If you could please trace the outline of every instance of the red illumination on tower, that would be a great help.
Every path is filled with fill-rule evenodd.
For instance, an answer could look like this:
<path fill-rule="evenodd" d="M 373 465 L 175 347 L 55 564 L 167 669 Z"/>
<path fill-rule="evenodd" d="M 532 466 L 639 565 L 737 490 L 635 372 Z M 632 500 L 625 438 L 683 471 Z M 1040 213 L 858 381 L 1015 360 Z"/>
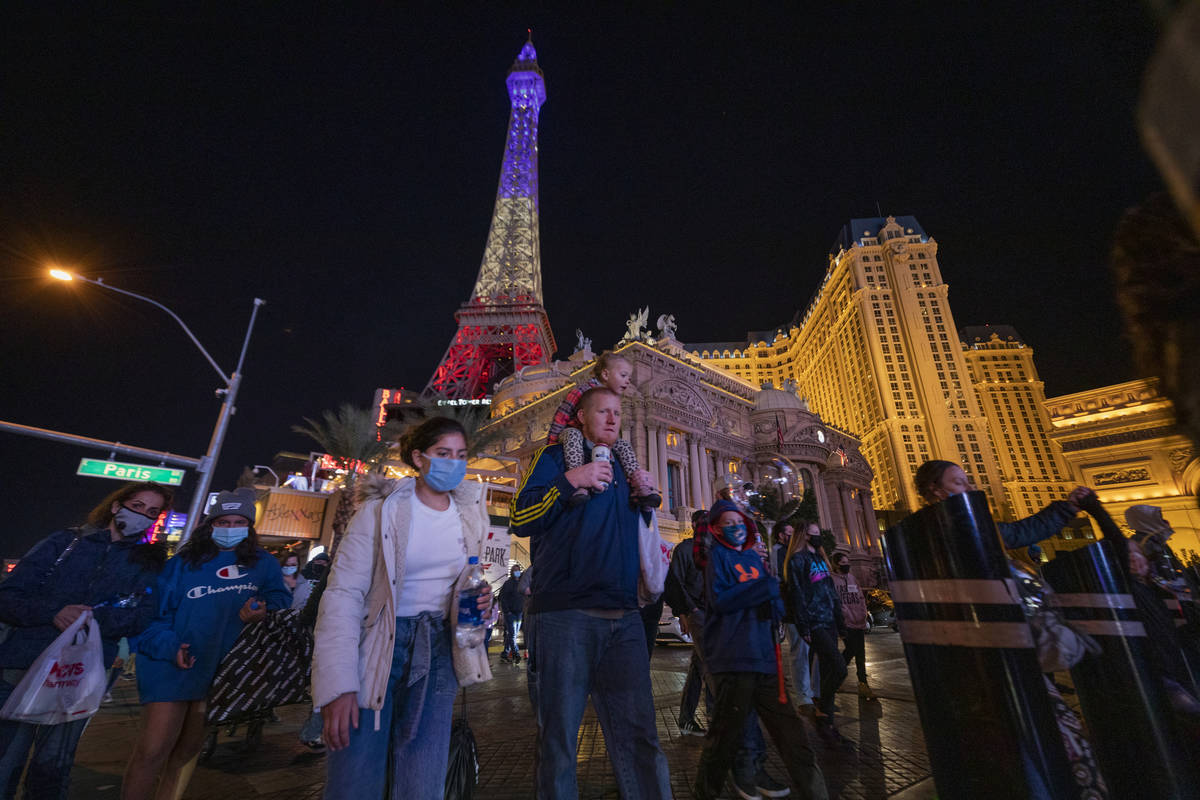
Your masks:
<path fill-rule="evenodd" d="M 542 303 L 538 209 L 537 126 L 539 110 L 547 95 L 532 41 L 527 41 L 509 72 L 506 81 L 512 106 L 496 202 L 483 258 L 472 296 L 455 314 L 458 330 L 423 393 L 453 399 L 485 398 L 498 381 L 529 365 L 548 362 L 556 348 L 548 318 Z"/>

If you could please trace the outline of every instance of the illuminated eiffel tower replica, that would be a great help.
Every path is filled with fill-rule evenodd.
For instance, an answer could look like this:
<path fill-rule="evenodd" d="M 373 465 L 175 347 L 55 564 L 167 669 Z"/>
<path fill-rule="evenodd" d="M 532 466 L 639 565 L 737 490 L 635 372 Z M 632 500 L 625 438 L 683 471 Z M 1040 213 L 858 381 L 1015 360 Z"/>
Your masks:
<path fill-rule="evenodd" d="M 496 382 L 528 365 L 548 362 L 556 347 L 542 298 L 538 207 L 537 122 L 547 92 L 531 38 L 524 45 L 505 79 L 511 102 L 511 113 L 495 206 L 483 258 L 471 298 L 454 314 L 459 328 L 424 391 L 424 395 L 455 400 L 487 398 Z"/>

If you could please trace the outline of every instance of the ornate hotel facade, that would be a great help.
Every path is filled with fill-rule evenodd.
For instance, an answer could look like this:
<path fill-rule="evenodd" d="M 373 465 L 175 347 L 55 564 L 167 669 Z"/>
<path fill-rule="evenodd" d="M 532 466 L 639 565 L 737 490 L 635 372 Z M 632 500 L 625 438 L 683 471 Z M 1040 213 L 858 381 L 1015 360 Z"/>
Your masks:
<path fill-rule="evenodd" d="M 938 260 L 938 244 L 912 216 L 853 219 L 841 230 L 830 252 L 824 278 L 807 307 L 780 329 L 751 333 L 745 341 L 681 344 L 675 337 L 674 317 L 661 316 L 657 337 L 646 330 L 648 310 L 632 315 L 617 350 L 634 365 L 633 386 L 623 401 L 622 436 L 632 442 L 642 466 L 654 473 L 666 499 L 658 520 L 667 539 L 684 535 L 691 509 L 709 506 L 717 477 L 734 474 L 761 487 L 782 485 L 795 496 L 810 488 L 816 496 L 820 521 L 850 553 L 863 584 L 874 585 L 879 565 L 878 532 L 922 505 L 911 479 L 918 465 L 931 457 L 956 461 L 987 496 L 1000 519 L 1022 518 L 1065 494 L 1074 482 L 1096 479 L 1090 433 L 1111 420 L 1087 416 L 1096 401 L 1083 393 L 1047 402 L 1030 348 L 1010 326 L 957 327 Z M 555 345 L 542 301 L 537 188 L 537 116 L 547 95 L 533 44 L 527 41 L 509 73 L 507 83 L 512 109 L 495 208 L 475 289 L 456 315 L 457 330 L 425 393 L 446 402 L 492 405 L 486 429 L 498 438 L 471 473 L 492 484 L 489 504 L 495 526 L 503 524 L 501 496 L 514 491 L 517 478 L 545 438 L 553 413 L 572 386 L 589 378 L 594 355 L 583 335 L 568 362 L 551 360 Z M 1172 489 L 1195 507 L 1197 476 L 1194 457 Z M 1095 535 L 1080 522 L 1047 550 L 1084 543 Z M 1174 465 L 1182 446 L 1175 439 L 1149 440 Z M 1181 523 L 1195 527 L 1195 515 L 1176 515 Z M 1106 500 L 1123 501 L 1104 487 Z M 1139 468 L 1113 474 L 1141 475 Z"/>
<path fill-rule="evenodd" d="M 793 380 L 816 412 L 830 422 L 861 437 L 863 452 L 874 471 L 872 488 L 877 508 L 903 516 L 922 505 L 911 480 L 918 464 L 933 457 L 960 462 L 976 486 L 987 493 L 995 509 L 1007 510 L 1009 499 L 982 405 L 973 387 L 969 363 L 959 338 L 937 259 L 938 245 L 912 216 L 852 220 L 842 230 L 830 252 L 825 276 L 809 305 L 786 328 L 751 336 L 747 342 L 692 344 L 687 349 L 708 364 L 755 383 Z"/>

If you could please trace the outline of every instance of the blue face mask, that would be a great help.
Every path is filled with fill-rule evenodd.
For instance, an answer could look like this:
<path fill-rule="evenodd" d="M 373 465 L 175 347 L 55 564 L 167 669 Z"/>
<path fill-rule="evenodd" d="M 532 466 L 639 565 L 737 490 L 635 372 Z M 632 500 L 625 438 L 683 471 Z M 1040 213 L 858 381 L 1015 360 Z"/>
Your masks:
<path fill-rule="evenodd" d="M 224 549 L 229 549 L 234 547 L 247 538 L 249 534 L 249 527 L 214 527 L 212 531 L 212 539 L 218 546 Z"/>
<path fill-rule="evenodd" d="M 747 538 L 747 529 L 745 523 L 735 523 L 721 528 L 721 532 L 722 536 L 726 542 L 737 547 L 741 547 L 745 542 Z"/>
<path fill-rule="evenodd" d="M 448 492 L 458 487 L 465 477 L 468 463 L 464 460 L 427 456 L 430 465 L 428 471 L 423 474 L 423 478 L 432 489 L 439 492 Z"/>

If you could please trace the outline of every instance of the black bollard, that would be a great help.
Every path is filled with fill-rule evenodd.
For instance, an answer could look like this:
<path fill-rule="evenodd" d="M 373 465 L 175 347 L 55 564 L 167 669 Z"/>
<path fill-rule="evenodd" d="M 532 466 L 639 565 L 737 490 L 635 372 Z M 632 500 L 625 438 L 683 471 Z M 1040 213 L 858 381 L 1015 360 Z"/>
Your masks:
<path fill-rule="evenodd" d="M 885 533 L 884 548 L 898 622 L 939 797 L 945 800 L 1071 799 L 1078 795 L 1034 647 L 1033 634 L 1027 622 L 983 492 L 975 491 L 952 497 L 909 516 Z"/>
<path fill-rule="evenodd" d="M 1148 668 L 1146 629 L 1130 589 L 1129 578 L 1124 567 L 1124 542 L 1108 538 L 1083 548 L 1061 553 L 1043 568 L 1043 575 L 1056 592 L 1047 597 L 1071 624 L 1094 637 L 1103 649 L 1100 654 L 1083 658 L 1070 671 L 1099 766 L 1113 798 L 1195 798 L 1198 792 L 1193 769 L 1172 730 L 1168 701 L 1161 683 Z"/>

